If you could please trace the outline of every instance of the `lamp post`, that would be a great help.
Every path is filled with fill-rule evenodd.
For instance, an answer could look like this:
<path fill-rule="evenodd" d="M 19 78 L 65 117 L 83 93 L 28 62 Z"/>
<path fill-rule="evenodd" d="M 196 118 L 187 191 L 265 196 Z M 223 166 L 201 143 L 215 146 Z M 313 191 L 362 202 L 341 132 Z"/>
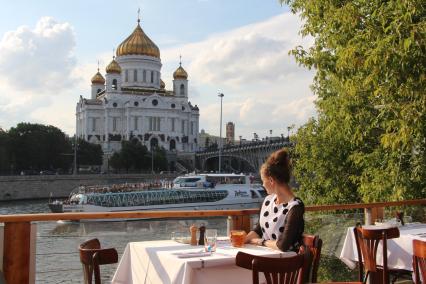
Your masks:
<path fill-rule="evenodd" d="M 224 95 L 223 93 L 219 93 L 218 95 L 220 98 L 220 132 L 219 149 L 219 159 L 218 172 L 221 173 L 221 164 L 222 146 L 222 103 Z"/>
<path fill-rule="evenodd" d="M 290 131 L 291 127 L 289 125 L 287 128 L 288 132 L 288 136 L 286 137 L 288 137 L 288 141 L 290 141 Z"/>

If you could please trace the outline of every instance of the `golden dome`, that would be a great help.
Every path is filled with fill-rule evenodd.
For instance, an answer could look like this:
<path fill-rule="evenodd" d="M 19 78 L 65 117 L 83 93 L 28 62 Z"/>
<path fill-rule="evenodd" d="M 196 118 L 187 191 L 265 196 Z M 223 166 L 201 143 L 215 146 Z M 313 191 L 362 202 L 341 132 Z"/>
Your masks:
<path fill-rule="evenodd" d="M 121 68 L 120 66 L 115 59 L 115 57 L 113 57 L 113 59 L 108 65 L 106 68 L 106 72 L 109 73 L 116 73 L 120 74 L 121 72 Z"/>
<path fill-rule="evenodd" d="M 186 79 L 188 78 L 188 74 L 187 73 L 181 65 L 180 65 L 173 74 L 174 79 Z"/>
<path fill-rule="evenodd" d="M 165 89 L 165 84 L 163 80 L 161 78 L 160 81 L 160 87 L 161 89 Z"/>
<path fill-rule="evenodd" d="M 140 26 L 139 22 L 138 20 L 138 25 L 129 37 L 128 37 L 118 46 L 116 54 L 117 56 L 128 55 L 143 55 L 155 57 L 160 59 L 160 53 L 159 49 L 155 44 L 144 32 Z"/>
<path fill-rule="evenodd" d="M 105 80 L 104 78 L 99 71 L 99 70 L 98 68 L 98 72 L 93 76 L 91 80 L 92 84 L 100 84 L 104 85 L 105 84 Z"/>

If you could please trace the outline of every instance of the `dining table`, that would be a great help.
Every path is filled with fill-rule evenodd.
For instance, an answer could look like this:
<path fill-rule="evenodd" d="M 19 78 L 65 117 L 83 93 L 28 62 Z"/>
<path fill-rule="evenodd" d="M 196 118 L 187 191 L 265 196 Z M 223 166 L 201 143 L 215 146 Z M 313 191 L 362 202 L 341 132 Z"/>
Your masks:
<path fill-rule="evenodd" d="M 387 240 L 387 251 L 388 267 L 392 269 L 400 269 L 409 271 L 413 271 L 412 263 L 413 249 L 412 244 L 414 239 L 426 241 L 426 224 L 420 223 L 410 223 L 403 226 L 398 226 L 400 233 L 400 237 Z M 354 233 L 353 232 L 353 227 L 349 227 L 347 231 L 344 243 L 341 251 L 340 258 L 349 268 L 354 269 L 358 261 L 358 256 Z M 379 244 L 377 252 L 377 264 L 382 266 L 383 262 L 382 256 L 383 254 L 382 245 Z M 366 225 L 362 228 L 373 229 L 389 228 L 393 224 L 382 224 L 380 225 Z"/>
<path fill-rule="evenodd" d="M 174 283 L 179 284 L 201 283 L 205 284 L 214 283 L 227 284 L 248 283 L 252 283 L 252 271 L 236 266 L 235 261 L 236 254 L 240 251 L 255 255 L 280 258 L 296 255 L 292 252 L 282 252 L 265 247 L 247 244 L 242 248 L 233 247 L 228 238 L 223 238 L 217 241 L 217 247 L 215 252 L 205 252 L 204 246 L 193 246 L 172 240 L 145 241 L 139 242 L 131 242 L 127 244 L 114 275 L 111 283 L 116 284 Z"/>

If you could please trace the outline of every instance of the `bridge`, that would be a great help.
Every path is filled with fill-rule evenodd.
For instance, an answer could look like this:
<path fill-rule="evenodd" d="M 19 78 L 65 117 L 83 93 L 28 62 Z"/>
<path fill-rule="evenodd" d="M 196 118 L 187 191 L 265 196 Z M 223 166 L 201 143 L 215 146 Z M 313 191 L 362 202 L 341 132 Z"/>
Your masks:
<path fill-rule="evenodd" d="M 252 141 L 252 142 L 239 145 L 227 145 L 222 148 L 222 170 L 229 172 L 258 172 L 262 164 L 271 153 L 284 147 L 292 147 L 293 143 L 284 138 L 268 138 L 261 141 Z M 216 170 L 218 167 L 219 149 L 215 149 L 213 150 L 206 150 L 195 154 L 197 164 L 197 168 L 203 171 L 207 171 Z"/>

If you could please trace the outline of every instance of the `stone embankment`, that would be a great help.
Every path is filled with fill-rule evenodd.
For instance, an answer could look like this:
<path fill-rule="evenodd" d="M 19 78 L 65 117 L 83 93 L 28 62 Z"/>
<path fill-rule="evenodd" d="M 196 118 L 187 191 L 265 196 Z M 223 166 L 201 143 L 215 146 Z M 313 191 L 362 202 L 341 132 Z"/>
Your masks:
<path fill-rule="evenodd" d="M 41 176 L 0 176 L 0 201 L 35 199 L 43 199 L 48 198 L 52 195 L 53 198 L 61 198 L 68 197 L 71 191 L 80 185 L 103 185 L 114 184 L 133 183 L 146 182 L 158 180 L 173 180 L 177 175 L 172 175 L 128 174 L 112 174 L 110 175 L 63 175 Z"/>

